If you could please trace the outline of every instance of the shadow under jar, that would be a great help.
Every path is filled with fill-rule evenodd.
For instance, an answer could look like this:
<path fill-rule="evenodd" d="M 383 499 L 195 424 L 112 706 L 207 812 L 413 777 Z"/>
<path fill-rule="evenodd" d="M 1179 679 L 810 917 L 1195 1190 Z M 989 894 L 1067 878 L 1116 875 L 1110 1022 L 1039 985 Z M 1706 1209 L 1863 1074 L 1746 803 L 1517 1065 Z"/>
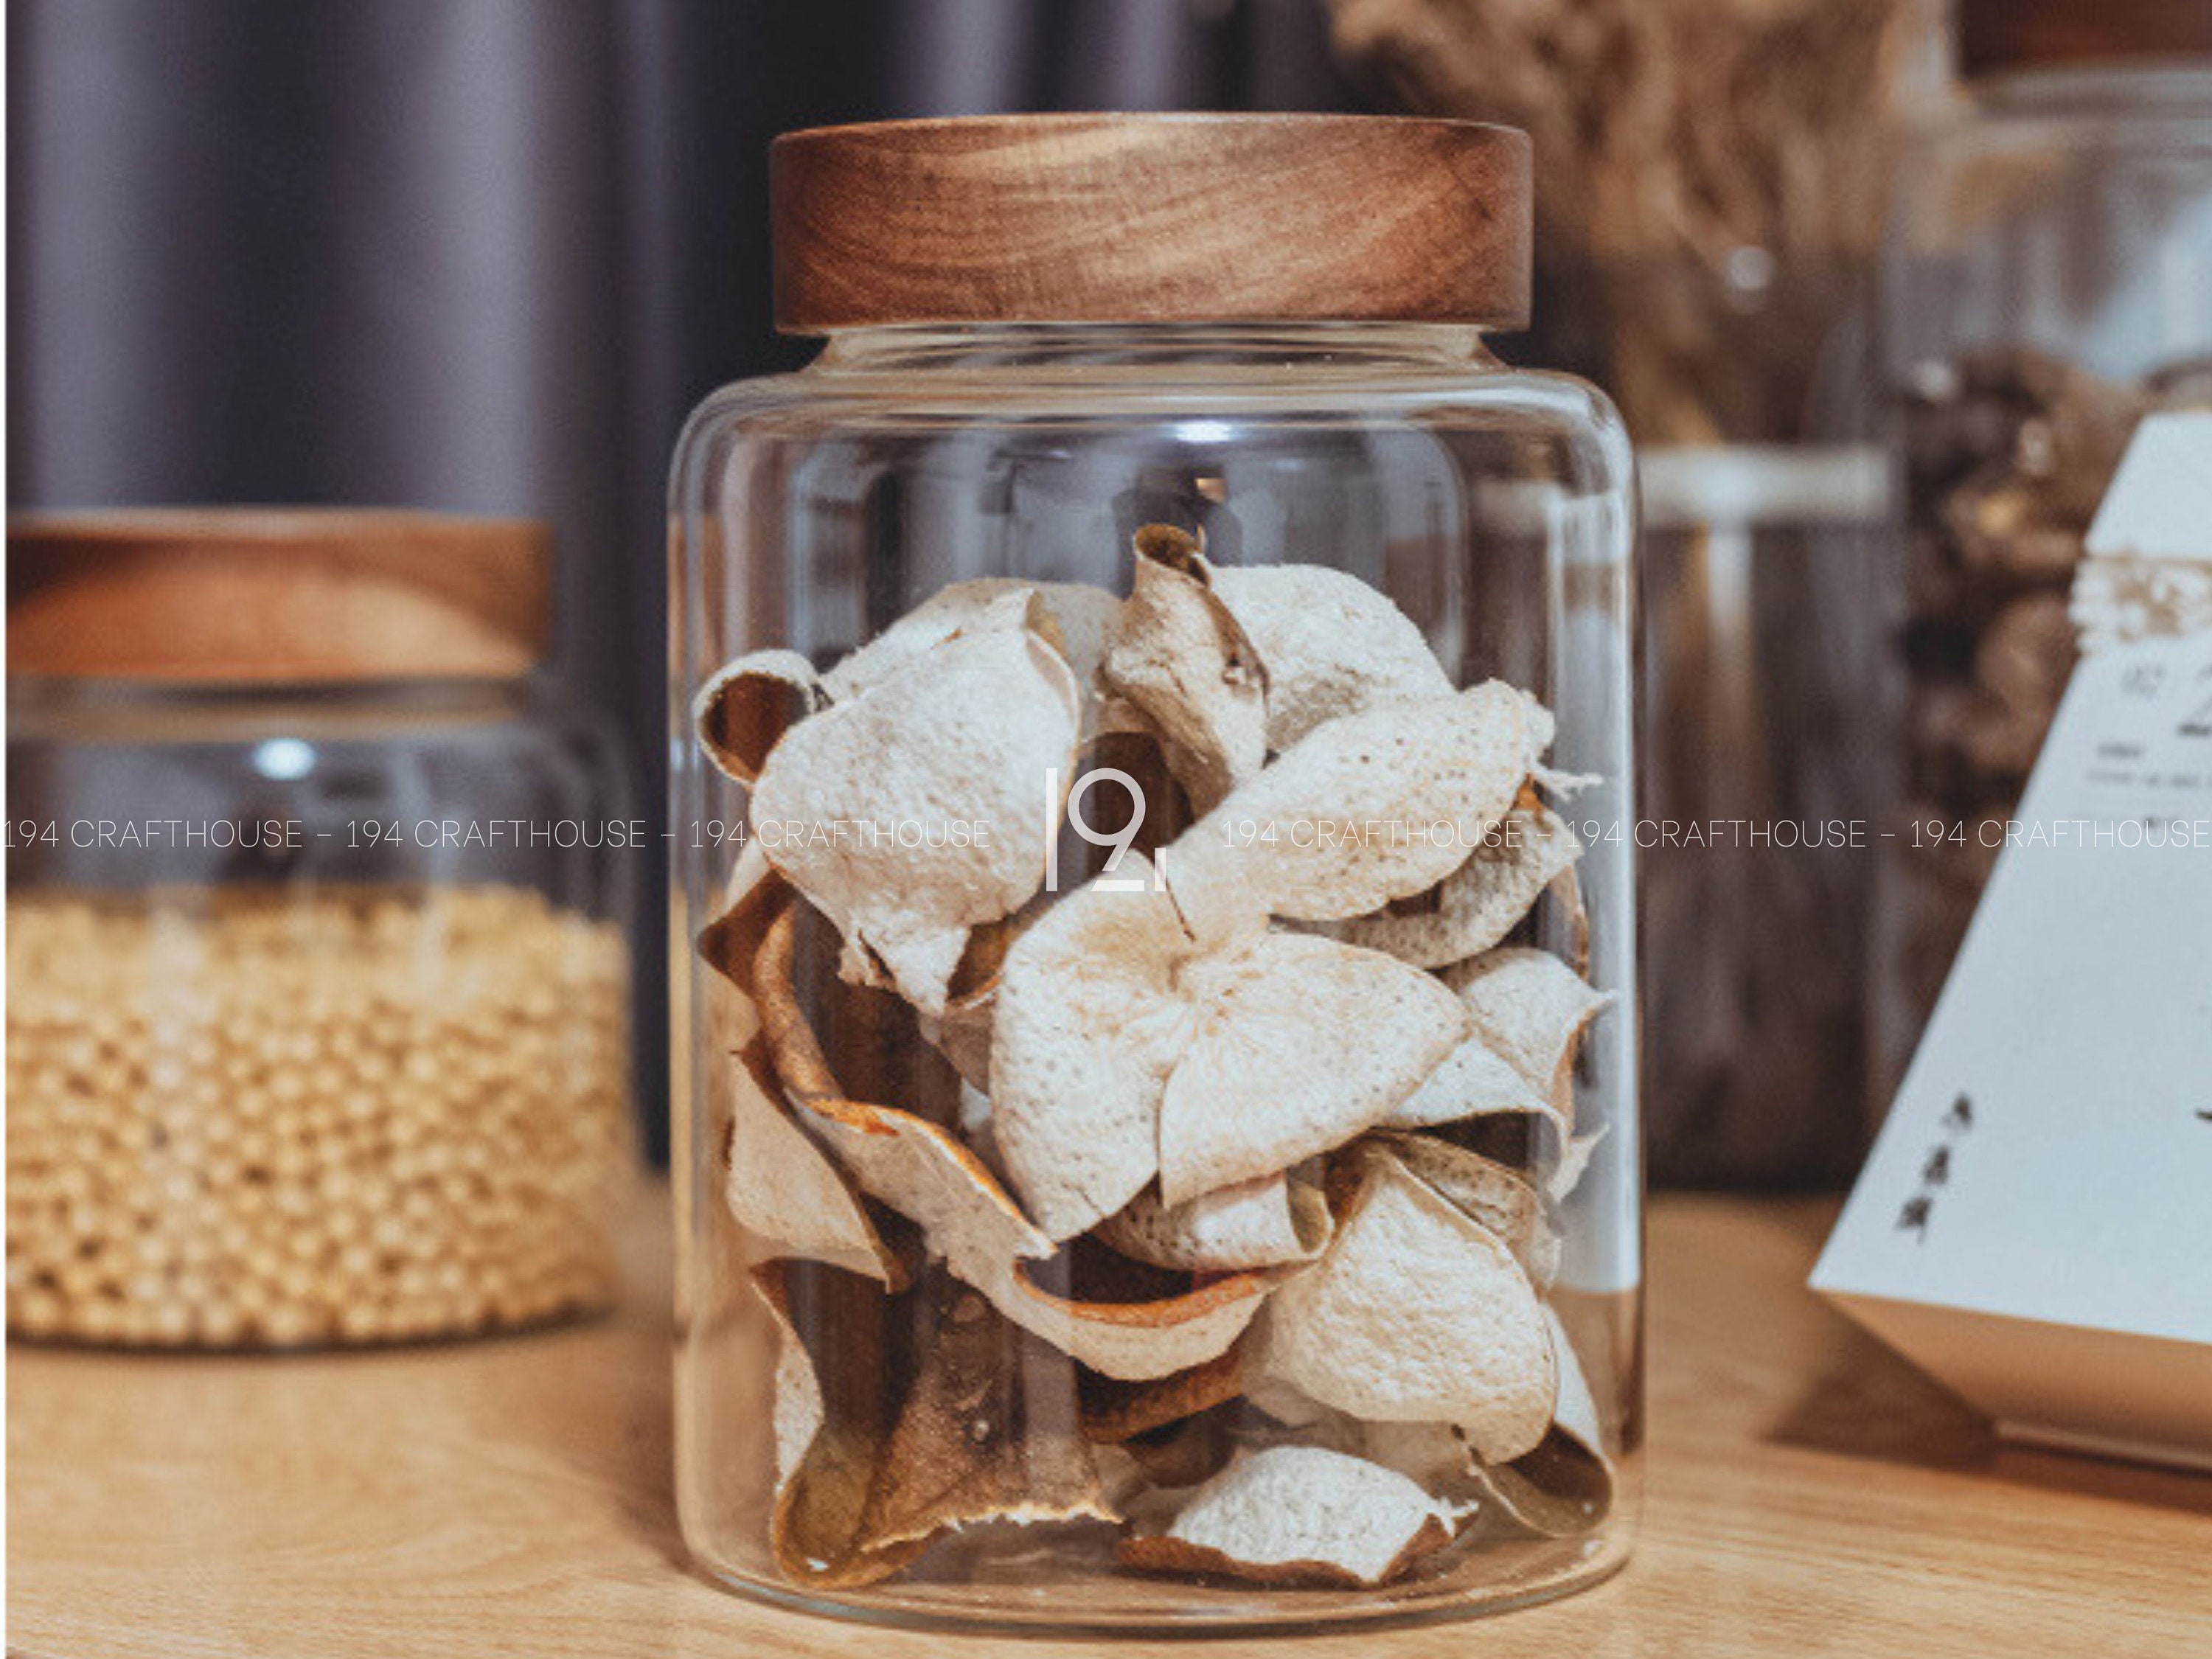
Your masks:
<path fill-rule="evenodd" d="M 1527 309 L 1527 143 L 1517 132 L 1465 124 L 1335 118 L 1068 117 L 896 124 L 788 136 L 774 155 L 780 326 L 830 339 L 805 372 L 721 390 L 691 420 L 672 474 L 674 811 L 693 977 L 675 1065 L 691 1073 L 680 1277 L 677 1465 L 683 1531 L 704 1569 L 740 1589 L 822 1611 L 927 1624 L 1114 1631 L 1304 1626 L 1503 1608 L 1593 1583 L 1624 1559 L 1636 1504 L 1640 1287 L 1631 779 L 1631 456 L 1610 407 L 1580 381 L 1503 368 L 1483 342 Z"/>
<path fill-rule="evenodd" d="M 168 1347 L 283 1347 L 453 1337 L 538 1322 L 610 1299 L 613 1210 L 634 1168 L 622 872 L 609 830 L 623 791 L 603 729 L 537 675 L 548 623 L 550 542 L 543 526 L 399 513 L 196 510 L 25 517 L 9 524 L 7 921 L 8 1267 L 10 1334 Z"/>

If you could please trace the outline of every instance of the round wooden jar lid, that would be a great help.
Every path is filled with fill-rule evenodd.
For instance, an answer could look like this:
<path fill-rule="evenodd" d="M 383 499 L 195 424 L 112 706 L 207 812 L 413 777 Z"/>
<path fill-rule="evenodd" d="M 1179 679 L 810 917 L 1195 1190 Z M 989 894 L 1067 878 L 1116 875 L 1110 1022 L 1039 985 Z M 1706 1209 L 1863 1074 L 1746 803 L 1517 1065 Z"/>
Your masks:
<path fill-rule="evenodd" d="M 2130 59 L 2212 58 L 2212 0 L 1959 0 L 1957 23 L 1960 68 L 1970 76 L 2015 68 Z"/>
<path fill-rule="evenodd" d="M 204 508 L 21 514 L 9 520 L 6 644 L 10 674 L 203 682 L 327 683 L 368 679 L 514 678 L 543 660 L 550 631 L 550 530 L 538 522 L 401 511 Z"/>
<path fill-rule="evenodd" d="M 1516 329 L 1528 322 L 1531 254 L 1530 143 L 1519 130 L 1468 122 L 1339 115 L 1096 114 L 922 120 L 818 129 L 780 137 L 770 157 L 776 320 L 783 332 L 810 335 L 877 324 L 1419 320 Z"/>

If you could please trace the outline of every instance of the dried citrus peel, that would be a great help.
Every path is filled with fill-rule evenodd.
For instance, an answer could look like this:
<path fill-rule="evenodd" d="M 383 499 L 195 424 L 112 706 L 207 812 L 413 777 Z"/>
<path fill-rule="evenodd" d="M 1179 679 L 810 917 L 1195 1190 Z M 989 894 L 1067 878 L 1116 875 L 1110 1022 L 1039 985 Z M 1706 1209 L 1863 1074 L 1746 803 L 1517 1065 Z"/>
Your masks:
<path fill-rule="evenodd" d="M 1257 652 L 1212 588 L 1213 572 L 1194 537 L 1170 526 L 1152 524 L 1137 532 L 1132 592 L 1112 626 L 1099 678 L 1103 688 L 1135 711 L 1163 740 L 1170 769 L 1201 811 L 1218 801 L 1234 785 L 1257 773 L 1266 759 L 1267 675 Z"/>
<path fill-rule="evenodd" d="M 1354 575 L 1322 565 L 1287 564 L 1218 568 L 1212 574 L 1212 586 L 1267 667 L 1267 740 L 1272 750 L 1285 750 L 1320 724 L 1381 703 L 1450 696 L 1455 689 L 1419 629 L 1389 598 Z"/>
<path fill-rule="evenodd" d="M 1560 1244 L 1536 1187 L 1521 1173 L 1484 1156 L 1425 1134 L 1385 1133 L 1362 1145 L 1364 1152 L 1387 1155 L 1443 1198 L 1483 1225 L 1509 1249 L 1534 1285 L 1548 1286 L 1559 1272 Z"/>
<path fill-rule="evenodd" d="M 917 1539 L 873 1549 L 864 1541 L 862 1518 L 874 1481 L 892 1407 L 884 1386 L 896 1313 L 878 1285 L 815 1264 L 776 1261 L 755 1267 L 751 1279 L 777 1333 L 778 1350 L 771 1419 L 778 1474 L 769 1527 L 770 1550 L 783 1574 L 795 1584 L 817 1589 L 855 1588 L 882 1581 L 907 1566 L 927 1545 Z"/>
<path fill-rule="evenodd" d="M 1158 1164 L 1158 1103 L 1167 1076 L 1187 1039 L 1190 1012 L 1177 988 L 1179 972 L 1195 953 L 1170 901 L 1152 884 L 1150 861 L 1133 852 L 1116 877 L 1138 884 L 1127 891 L 1092 883 L 1066 897 L 1009 951 L 996 997 L 989 1069 L 995 1136 L 1014 1184 L 1048 1237 L 1071 1238 L 1128 1204 L 1155 1177 Z"/>
<path fill-rule="evenodd" d="M 1583 854 L 1583 845 L 1568 823 L 1524 789 L 1521 800 L 1466 860 L 1437 885 L 1434 908 L 1413 914 L 1374 913 L 1333 925 L 1332 936 L 1352 944 L 1382 951 L 1426 969 L 1443 968 L 1483 952 L 1499 944 L 1530 911 L 1552 884 Z"/>
<path fill-rule="evenodd" d="M 1545 1310 L 1560 1374 L 1559 1396 L 1553 1423 L 1540 1444 L 1520 1458 L 1504 1464 L 1477 1468 L 1475 1474 L 1498 1508 L 1531 1532 L 1545 1537 L 1569 1537 L 1587 1532 L 1601 1522 L 1610 1510 L 1614 1484 L 1613 1469 L 1606 1451 L 1600 1416 L 1571 1342 L 1554 1312 Z"/>
<path fill-rule="evenodd" d="M 813 1116 L 817 1131 L 865 1190 L 921 1227 L 928 1249 L 1015 1323 L 1106 1376 L 1136 1381 L 1167 1376 L 1215 1358 L 1242 1335 L 1274 1282 L 1265 1273 L 1246 1273 L 1212 1280 L 1180 1294 L 1139 1302 L 1096 1302 L 1064 1297 L 1039 1284 L 1024 1264 L 1053 1254 L 1053 1242 L 1034 1224 L 977 1156 L 945 1129 L 899 1109 L 845 1099 L 790 983 L 797 911 L 787 906 L 766 929 L 756 962 L 755 982 L 764 1030 L 782 1085 Z"/>
<path fill-rule="evenodd" d="M 950 584 L 890 624 L 868 643 L 847 654 L 819 679 L 823 694 L 835 702 L 850 702 L 881 684 L 954 635 L 981 626 L 1009 594 L 1035 594 L 1042 612 L 1039 630 L 1066 659 L 1080 686 L 1089 688 L 1103 653 L 1105 634 L 1121 603 L 1109 591 L 1086 584 L 988 577 Z"/>
<path fill-rule="evenodd" d="M 779 648 L 754 652 L 732 660 L 710 677 L 693 701 L 692 719 L 702 751 L 717 769 L 738 783 L 751 785 L 776 743 L 793 726 L 817 710 L 824 701 L 812 664 L 799 653 Z"/>
<path fill-rule="evenodd" d="M 1487 1461 L 1505 1462 L 1535 1447 L 1551 1422 L 1557 1387 L 1555 1360 L 1535 1290 L 1510 1250 L 1497 1237 L 1407 1172 L 1385 1153 L 1371 1157 L 1358 1194 L 1322 1260 L 1286 1281 L 1269 1303 L 1262 1340 L 1262 1369 L 1319 1403 L 1367 1419 L 1456 1423 Z"/>
<path fill-rule="evenodd" d="M 1364 1460 L 1319 1447 L 1278 1446 L 1249 1454 L 1199 1488 L 1180 1509 L 1164 1534 L 1126 1538 L 1120 1551 L 1124 1564 L 1146 1570 L 1221 1575 L 1267 1583 L 1374 1586 L 1396 1577 L 1420 1556 L 1448 1542 L 1461 1514 L 1437 1501 L 1409 1478 Z"/>
<path fill-rule="evenodd" d="M 1037 891 L 1044 875 L 1048 840 L 1057 832 L 1057 805 L 1044 798 L 1048 776 L 1069 777 L 1079 730 L 1079 690 L 1066 662 L 1035 629 L 1035 594 L 1019 589 L 984 609 L 969 629 L 946 638 L 850 701 L 839 701 L 790 729 L 768 756 L 751 792 L 751 830 L 779 871 L 841 927 L 851 948 L 848 977 L 885 976 L 923 1012 L 941 1012 L 973 927 L 1009 915 Z"/>
<path fill-rule="evenodd" d="M 952 1529 L 988 1522 L 1031 1524 L 1085 1519 L 1115 1522 L 1119 1515 L 1106 1501 L 1090 1446 L 1082 1434 L 1066 1360 L 1010 1324 L 974 1290 L 940 1277 L 925 1286 L 927 1331 L 916 1374 L 881 1456 L 858 1529 L 862 1547 L 871 1553 L 932 1540 Z"/>
<path fill-rule="evenodd" d="M 760 1243 L 762 1255 L 804 1257 L 873 1278 L 893 1290 L 903 1288 L 907 1277 L 902 1264 L 880 1237 L 848 1181 L 818 1146 L 796 1126 L 775 1096 L 763 1044 L 757 1041 L 728 1059 L 732 1082 L 730 1121 L 724 1153 L 724 1198 L 733 1218 Z"/>
<path fill-rule="evenodd" d="M 1121 1211 L 1099 1223 L 1094 1231 L 1101 1241 L 1133 1259 L 1168 1268 L 1219 1272 L 1310 1261 L 1327 1243 L 1332 1226 L 1326 1202 L 1316 1183 L 1284 1171 L 1215 1189 L 1177 1206 L 1164 1206 L 1155 1188 L 1148 1188 Z"/>
<path fill-rule="evenodd" d="M 1467 1012 L 1439 981 L 1389 956 L 1303 933 L 1264 934 L 1244 950 L 1194 961 L 1184 976 L 1183 990 L 1198 1012 L 1189 1042 L 1165 1080 L 1158 1122 L 1160 1198 L 1170 1208 L 1232 1183 L 1255 1180 L 1352 1139 L 1389 1115 L 1468 1034 Z"/>
<path fill-rule="evenodd" d="M 1589 1025 L 1613 1000 L 1609 994 L 1597 992 L 1555 955 L 1531 949 L 1508 946 L 1447 970 L 1444 976 L 1468 1008 L 1476 1035 L 1491 1051 L 1509 1064 L 1571 1129 L 1573 1122 L 1575 1060 L 1580 1042 Z"/>
<path fill-rule="evenodd" d="M 1245 1380 L 1244 1357 L 1241 1343 L 1194 1367 L 1159 1378 L 1134 1382 L 1085 1377 L 1082 1421 L 1086 1437 L 1098 1443 L 1118 1443 L 1184 1419 L 1239 1397 Z"/>
<path fill-rule="evenodd" d="M 1382 705 L 1319 725 L 1178 837 L 1164 857 L 1166 884 L 1193 936 L 1209 945 L 1250 927 L 1253 916 L 1329 922 L 1359 916 L 1433 886 L 1460 865 L 1512 805 L 1527 772 L 1532 702 L 1510 687 L 1493 681 L 1453 696 Z"/>
<path fill-rule="evenodd" d="M 1131 1564 L 1279 1582 L 1381 1583 L 1449 1536 L 1480 1469 L 1504 1497 L 1557 1498 L 1597 1452 L 1571 1429 L 1573 1358 L 1536 1296 L 1558 1253 L 1538 1191 L 1563 1195 L 1595 1138 L 1571 1136 L 1575 1048 L 1602 1000 L 1561 963 L 1554 974 L 1498 948 L 1549 887 L 1576 912 L 1575 837 L 1535 790 L 1575 783 L 1542 765 L 1554 723 L 1540 704 L 1498 683 L 1456 694 L 1411 622 L 1354 578 L 1314 568 L 1214 570 L 1193 540 L 1152 529 L 1141 539 L 1131 597 L 1021 581 L 957 584 L 817 679 L 799 659 L 732 665 L 700 736 L 773 811 L 866 816 L 879 786 L 860 754 L 907 766 L 934 805 L 985 804 L 999 845 L 944 886 L 847 848 L 751 845 L 701 947 L 726 975 L 708 987 L 709 1029 L 734 1048 L 729 1139 L 732 1208 L 788 1273 L 827 1277 L 876 1311 L 874 1334 L 809 1355 L 822 1328 L 782 1316 L 775 1555 L 799 1584 L 866 1583 L 901 1567 L 932 1537 L 977 1521 L 1110 1517 L 1089 1437 L 1146 1491 Z M 1043 775 L 1093 733 L 1083 765 L 1133 743 L 1146 806 L 1128 892 L 1037 890 L 1048 836 L 1066 886 L 1099 867 L 1044 799 Z M 839 1061 L 834 1071 L 792 985 L 794 885 L 843 937 L 842 978 L 897 992 L 815 988 Z M 885 1209 L 912 1221 L 939 1267 L 893 1302 L 877 1282 L 921 1269 L 910 1237 Z M 1545 1124 L 1549 1141 L 1526 1155 L 1491 1117 Z M 1351 1513 L 1310 1499 L 1329 1484 L 1382 1501 Z M 1036 833 L 1015 873 L 1000 830 L 1028 819 Z M 1082 1367 L 1081 1413 L 1045 1373 Z M 1170 1519 L 1161 1481 L 1206 1483 Z"/>
<path fill-rule="evenodd" d="M 1480 1036 L 1471 1036 L 1452 1051 L 1382 1121 L 1382 1127 L 1396 1129 L 1426 1128 L 1480 1116 L 1527 1115 L 1542 1121 L 1550 1133 L 1555 1148 L 1565 1145 L 1571 1126 L 1550 1097 L 1539 1092 L 1518 1070 L 1491 1049 Z"/>

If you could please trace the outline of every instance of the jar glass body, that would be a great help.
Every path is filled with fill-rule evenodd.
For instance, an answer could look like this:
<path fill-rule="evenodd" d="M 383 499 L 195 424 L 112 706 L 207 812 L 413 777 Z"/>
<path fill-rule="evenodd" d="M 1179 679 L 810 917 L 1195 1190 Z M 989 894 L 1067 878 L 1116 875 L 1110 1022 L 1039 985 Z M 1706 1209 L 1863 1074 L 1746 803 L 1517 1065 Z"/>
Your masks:
<path fill-rule="evenodd" d="M 1595 1580 L 1624 1558 L 1637 1502 L 1640 1285 L 1631 776 L 1632 464 L 1610 408 L 1580 381 L 1504 369 L 1469 330 L 1369 326 L 884 328 L 841 336 L 802 374 L 723 389 L 694 415 L 673 470 L 673 812 L 691 1000 L 677 1015 L 675 1069 L 690 1077 L 679 1180 L 678 1498 L 685 1539 L 704 1568 L 739 1589 L 809 1607 L 915 1621 L 1109 1630 L 1280 1626 L 1513 1605 Z M 1337 1411 L 1254 1403 L 1265 1310 L 1174 1365 L 1149 1352 L 1104 1360 L 1047 1318 L 1006 1322 L 1022 1297 L 962 1228 L 975 1203 L 1024 1211 L 1031 1196 L 993 1144 L 991 1113 L 1010 1114 L 1008 1016 L 951 1073 L 958 1045 L 891 991 L 854 992 L 852 951 L 799 950 L 787 988 L 842 1092 L 891 1109 L 963 1193 L 921 1200 L 782 1064 L 781 1015 L 745 967 L 768 957 L 700 939 L 799 857 L 772 846 L 744 787 L 707 760 L 694 729 L 695 697 L 728 659 L 781 647 L 824 670 L 954 584 L 987 577 L 1131 592 L 1133 534 L 1158 522 L 1200 532 L 1213 568 L 1317 563 L 1346 574 L 1408 616 L 1455 688 L 1502 678 L 1556 712 L 1549 765 L 1582 776 L 1560 806 L 1584 843 L 1575 895 L 1556 883 L 1519 923 L 1512 942 L 1581 962 L 1604 1001 L 1564 1080 L 1586 1173 L 1541 1224 L 1559 1249 L 1543 1275 L 1594 1399 L 1609 1493 L 1544 1536 L 1488 1504 L 1451 1510 L 1451 1543 L 1374 1584 L 1133 1566 L 1125 1535 L 1236 1460 L 1282 1443 L 1339 1445 L 1362 1428 Z M 904 1265 L 830 1267 L 758 1221 L 794 1127 L 799 1161 L 853 1195 Z M 815 720 L 866 708 L 902 734 L 859 765 L 896 770 L 933 738 L 885 715 L 885 702 L 933 697 L 926 676 L 884 697 L 832 677 Z M 1108 1296 L 1069 1281 L 1137 1269 L 1086 1238 L 1022 1271 L 1076 1301 Z M 933 1403 L 951 1389 L 970 1412 L 964 1445 L 928 1447 Z M 1110 1299 L 1179 1297 L 1235 1273 L 1172 1274 L 1154 1263 L 1149 1287 Z M 1354 1079 L 1400 1064 L 1352 1033 L 1336 1045 Z M 1464 1444 L 1433 1501 L 1469 1498 Z M 884 1510 L 904 1507 L 906 1543 L 877 1554 Z M 828 812 L 854 779 L 825 773 L 811 806 Z M 1018 940 L 993 995 L 1005 1006 L 1024 971 Z M 980 1361 L 961 1334 L 988 1324 L 1001 1334 Z M 1261 1269 L 1266 1287 L 1291 1282 L 1311 1260 Z M 1012 1437 L 1022 1475 L 994 1460 Z"/>
<path fill-rule="evenodd" d="M 10 682 L 9 748 L 8 1228 L 11 1334 L 171 1346 L 292 1346 L 445 1337 L 524 1325 L 602 1304 L 611 1296 L 613 1212 L 635 1165 L 629 1051 L 625 791 L 605 734 L 529 682 L 381 681 L 308 687 L 49 679 Z"/>
<path fill-rule="evenodd" d="M 1949 966 L 2076 658 L 2068 599 L 2089 526 L 2136 423 L 2154 408 L 2206 400 L 2212 360 L 2212 64 L 2142 64 L 2021 70 L 1981 82 L 1958 118 L 1926 136 L 1903 169 L 1881 270 L 1881 368 L 1905 474 L 1904 614 L 1892 617 L 1906 669 L 1898 799 L 1886 856 L 1872 1026 L 1883 1099 L 1899 1079 Z"/>

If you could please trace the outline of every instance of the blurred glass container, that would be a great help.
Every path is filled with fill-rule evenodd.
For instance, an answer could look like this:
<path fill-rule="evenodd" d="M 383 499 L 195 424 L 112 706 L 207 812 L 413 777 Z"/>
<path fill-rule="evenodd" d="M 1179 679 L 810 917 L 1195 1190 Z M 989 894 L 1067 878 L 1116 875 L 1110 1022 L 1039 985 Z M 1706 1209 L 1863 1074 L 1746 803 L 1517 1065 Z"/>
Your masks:
<path fill-rule="evenodd" d="M 611 1209 L 633 1164 L 623 867 L 629 838 L 615 754 L 598 720 L 566 702 L 538 672 L 549 624 L 550 537 L 538 524 L 401 513 L 213 509 L 21 516 L 8 529 L 7 1299 L 10 1334 L 88 1342 L 175 1346 L 289 1346 L 452 1336 L 527 1324 L 603 1304 L 611 1291 Z"/>
<path fill-rule="evenodd" d="M 1542 343 L 1618 394 L 1638 438 L 1642 501 L 1641 815 L 1637 827 L 1647 1029 L 1647 1170 L 1660 1186 L 1815 1189 L 1847 1184 L 1870 1141 L 1865 1008 L 1883 781 L 1881 758 L 1896 695 L 1886 640 L 1885 549 L 1893 516 L 1893 472 L 1872 431 L 1869 345 L 1872 257 L 1845 248 L 1778 254 L 1747 244 L 1712 266 L 1685 258 L 1622 260 L 1563 276 Z"/>
<path fill-rule="evenodd" d="M 675 461 L 674 803 L 692 968 L 689 1212 L 678 1369 L 678 1497 L 686 1541 L 708 1571 L 755 1594 L 866 1617 L 1078 1630 L 1280 1628 L 1513 1607 L 1594 1583 L 1623 1560 L 1635 1522 L 1641 1267 L 1632 823 L 1632 505 L 1627 442 L 1603 397 L 1576 380 L 1506 368 L 1483 339 L 1526 313 L 1527 148 L 1518 134 L 1462 124 L 1334 118 L 1096 117 L 839 128 L 780 140 L 775 166 L 781 323 L 829 343 L 802 374 L 721 389 L 696 411 Z M 1237 1174 L 1187 1161 L 1190 1197 L 1167 1197 L 1171 1086 L 1207 1134 L 1251 1116 Z M 1541 992 L 1543 1034 L 1507 1059 L 1473 1033 L 1493 973 Z M 1233 1244 L 1207 1231 L 1231 1186 L 1285 1226 Z M 997 848 L 988 885 L 933 836 L 975 820 Z M 1106 878 L 1097 830 L 1117 810 L 1140 866 Z M 1476 819 L 1511 872 L 1474 915 L 1450 895 L 1486 890 Z M 1377 987 L 1364 1015 L 1341 999 L 1340 972 Z M 1379 873 L 1349 897 L 1334 884 L 1370 855 Z"/>
<path fill-rule="evenodd" d="M 1869 759 L 1880 751 L 1889 694 L 1876 617 L 1886 496 L 1866 416 L 1865 314 L 1891 171 L 1905 131 L 1943 82 L 1942 6 L 1929 0 L 1771 0 L 1758 5 L 1481 5 L 1462 0 L 1330 0 L 1338 48 L 1376 88 L 1422 111 L 1509 121 L 1530 130 L 1537 148 L 1540 293 L 1530 354 L 1604 386 L 1626 419 L 1644 471 L 1643 821 L 1638 824 L 1648 1030 L 1647 1166 L 1656 1184 L 1817 1187 L 1845 1182 L 1868 1143 L 1862 979 L 1875 883 L 1874 858 L 1825 844 L 1836 820 L 1870 833 Z"/>
<path fill-rule="evenodd" d="M 2120 7 L 2046 0 L 1972 0 L 1960 10 L 1960 51 L 1971 99 L 1957 117 L 1927 133 L 1902 171 L 1882 270 L 1881 370 L 1906 472 L 1905 617 L 1897 636 L 1911 685 L 1896 767 L 1899 806 L 1887 830 L 1871 1019 L 1883 1098 L 1899 1081 L 1987 878 L 2077 656 L 2069 597 L 2089 525 L 2137 420 L 2153 408 L 2212 396 L 2212 8 L 2190 0 L 2141 0 Z"/>
<path fill-rule="evenodd" d="M 1639 875 L 1644 915 L 1650 1158 L 1655 1180 L 1711 1186 L 1816 1186 L 1845 1182 L 1866 1149 L 1864 1007 L 1882 667 L 1878 551 L 1891 481 L 1881 452 L 1869 445 L 1806 443 L 1650 448 L 1642 453 L 1644 728 Z"/>

